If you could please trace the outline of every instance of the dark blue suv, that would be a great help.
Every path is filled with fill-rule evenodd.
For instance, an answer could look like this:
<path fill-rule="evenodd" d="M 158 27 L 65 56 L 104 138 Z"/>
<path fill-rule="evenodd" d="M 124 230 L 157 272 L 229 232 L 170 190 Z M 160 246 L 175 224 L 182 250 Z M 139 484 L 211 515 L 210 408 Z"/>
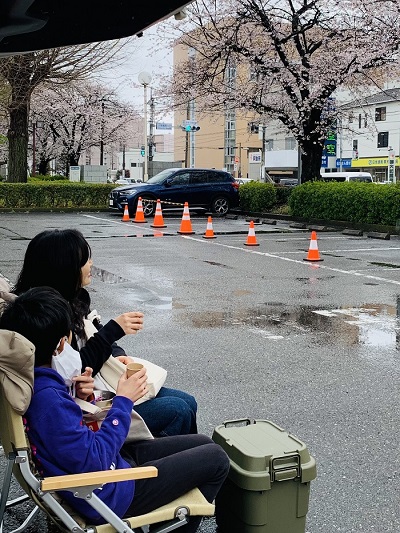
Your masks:
<path fill-rule="evenodd" d="M 145 216 L 154 216 L 156 205 L 155 200 L 160 199 L 162 203 L 162 209 L 182 208 L 185 202 L 189 203 L 189 208 L 210 210 L 216 214 L 225 215 L 231 207 L 239 206 L 239 185 L 229 172 L 209 169 L 170 168 L 162 171 L 144 183 L 137 183 L 118 187 L 110 193 L 109 202 L 109 208 L 123 212 L 125 203 L 128 204 L 129 213 L 131 217 L 135 216 L 138 198 L 141 197 Z"/>

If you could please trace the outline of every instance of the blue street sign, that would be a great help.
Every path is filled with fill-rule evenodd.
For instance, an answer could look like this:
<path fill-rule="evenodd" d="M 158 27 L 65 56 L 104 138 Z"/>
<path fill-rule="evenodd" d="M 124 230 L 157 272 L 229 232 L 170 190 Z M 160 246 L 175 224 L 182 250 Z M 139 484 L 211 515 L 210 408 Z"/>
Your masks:
<path fill-rule="evenodd" d="M 328 159 L 327 155 L 323 154 L 321 160 L 321 167 L 323 168 L 327 168 L 328 163 Z"/>
<path fill-rule="evenodd" d="M 342 158 L 342 168 L 347 168 L 351 167 L 352 158 Z M 340 158 L 337 158 L 336 161 L 336 168 L 340 168 Z"/>

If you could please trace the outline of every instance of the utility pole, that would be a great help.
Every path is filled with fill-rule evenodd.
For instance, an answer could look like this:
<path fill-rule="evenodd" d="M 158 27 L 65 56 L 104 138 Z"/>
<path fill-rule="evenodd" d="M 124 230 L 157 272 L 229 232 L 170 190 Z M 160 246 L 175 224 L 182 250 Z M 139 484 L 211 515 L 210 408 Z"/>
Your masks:
<path fill-rule="evenodd" d="M 144 171 L 143 180 L 145 183 L 148 179 L 148 148 L 147 125 L 147 88 L 151 82 L 152 78 L 148 72 L 141 72 L 138 76 L 138 81 L 143 85 L 144 95 L 144 101 L 143 105 L 144 109 L 144 130 L 143 134 L 144 140 Z"/>
<path fill-rule="evenodd" d="M 102 100 L 101 107 L 101 111 L 102 115 L 101 120 L 101 130 L 100 149 L 100 165 L 103 165 L 104 159 L 104 131 L 105 127 L 104 120 L 105 104 L 104 100 Z"/>
<path fill-rule="evenodd" d="M 190 135 L 190 167 L 193 168 L 195 167 L 195 134 L 193 130 L 192 130 L 189 135 Z M 191 99 L 190 104 L 190 120 L 195 121 L 195 101 Z"/>
<path fill-rule="evenodd" d="M 185 168 L 189 168 L 189 132 L 185 130 Z M 190 121 L 190 104 L 188 101 L 187 105 L 186 114 L 186 119 Z"/>
<path fill-rule="evenodd" d="M 34 176 L 36 175 L 36 122 L 35 120 L 32 124 L 32 148 L 33 152 L 32 161 L 32 170 L 31 175 Z"/>
<path fill-rule="evenodd" d="M 265 125 L 260 123 L 259 128 L 259 139 L 260 137 L 262 141 L 261 154 L 261 161 L 260 176 L 260 180 L 261 182 L 265 182 Z"/>
<path fill-rule="evenodd" d="M 152 87 L 150 90 L 150 116 L 149 143 L 149 161 L 153 161 L 155 143 L 154 142 L 154 138 L 155 116 L 155 104 L 154 99 L 152 95 Z"/>
<path fill-rule="evenodd" d="M 343 166 L 343 152 L 342 145 L 343 147 L 342 128 L 342 123 L 341 118 L 338 118 L 337 125 L 338 123 L 339 135 L 339 156 L 340 162 L 339 167 L 339 171 L 342 172 Z"/>
<path fill-rule="evenodd" d="M 241 165 L 241 151 L 242 147 L 241 146 L 241 142 L 238 142 L 238 178 L 241 178 L 242 174 Z"/>

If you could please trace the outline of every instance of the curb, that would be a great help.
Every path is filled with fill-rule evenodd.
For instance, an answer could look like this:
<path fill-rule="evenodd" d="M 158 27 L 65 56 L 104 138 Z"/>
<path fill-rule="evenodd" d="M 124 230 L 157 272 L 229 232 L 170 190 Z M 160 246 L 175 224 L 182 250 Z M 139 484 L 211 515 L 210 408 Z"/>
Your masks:
<path fill-rule="evenodd" d="M 390 240 L 390 235 L 389 233 L 372 232 L 368 233 L 365 235 L 369 238 L 380 239 L 386 240 Z"/>

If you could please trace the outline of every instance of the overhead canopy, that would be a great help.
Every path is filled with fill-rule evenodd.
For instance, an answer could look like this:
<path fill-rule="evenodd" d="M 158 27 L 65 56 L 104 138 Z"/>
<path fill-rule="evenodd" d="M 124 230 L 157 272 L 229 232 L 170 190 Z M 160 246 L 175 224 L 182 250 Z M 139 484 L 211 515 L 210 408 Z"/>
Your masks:
<path fill-rule="evenodd" d="M 23 52 L 80 44 L 116 39 L 138 34 L 155 23 L 179 12 L 190 2 L 183 0 L 164 0 L 151 3 L 135 0 L 0 0 L 0 56 Z"/>

